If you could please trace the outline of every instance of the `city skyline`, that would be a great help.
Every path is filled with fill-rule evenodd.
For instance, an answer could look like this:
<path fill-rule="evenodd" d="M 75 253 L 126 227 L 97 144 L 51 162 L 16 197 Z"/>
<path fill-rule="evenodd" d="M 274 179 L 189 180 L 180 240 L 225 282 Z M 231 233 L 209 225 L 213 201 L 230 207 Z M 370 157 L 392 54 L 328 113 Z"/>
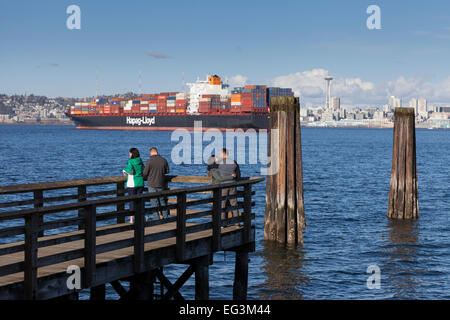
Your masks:
<path fill-rule="evenodd" d="M 182 76 L 187 83 L 208 73 L 216 73 L 229 80 L 231 85 L 262 84 L 293 88 L 305 107 L 323 105 L 326 86 L 323 77 L 333 74 L 332 96 L 339 96 L 341 106 L 381 106 L 393 95 L 406 102 L 413 98 L 425 97 L 431 105 L 450 105 L 450 74 L 445 67 L 450 49 L 450 14 L 450 4 L 444 1 L 435 1 L 434 6 L 418 3 L 394 3 L 378 1 L 381 11 L 381 30 L 369 30 L 366 25 L 368 1 L 298 3 L 293 1 L 284 1 L 276 5 L 267 1 L 230 2 L 224 3 L 200 1 L 194 3 L 178 1 L 139 3 L 96 1 L 50 1 L 35 3 L 17 1 L 0 3 L 0 34 L 5 44 L 1 51 L 0 67 L 3 71 L 0 80 L 0 93 L 11 94 L 25 92 L 52 97 L 80 97 L 95 96 L 98 72 L 98 94 L 110 95 L 132 91 L 139 92 L 139 83 L 142 83 L 142 92 L 181 91 Z M 67 7 L 74 4 L 81 8 L 81 30 L 70 30 L 66 28 Z"/>

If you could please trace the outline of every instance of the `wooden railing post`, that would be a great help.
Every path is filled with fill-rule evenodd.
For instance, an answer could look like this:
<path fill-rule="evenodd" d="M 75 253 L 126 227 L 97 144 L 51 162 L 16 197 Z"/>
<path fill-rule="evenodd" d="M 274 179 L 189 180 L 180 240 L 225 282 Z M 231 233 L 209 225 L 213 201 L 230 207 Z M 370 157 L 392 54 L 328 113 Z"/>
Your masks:
<path fill-rule="evenodd" d="M 125 194 L 125 183 L 123 182 L 120 182 L 116 183 L 116 196 L 119 197 L 124 196 Z M 117 211 L 121 211 L 125 210 L 125 203 L 120 203 L 116 205 L 116 209 Z M 125 221 L 125 216 L 118 216 L 117 219 L 117 223 L 124 223 Z"/>
<path fill-rule="evenodd" d="M 142 273 L 144 270 L 144 241 L 145 227 L 143 210 L 144 208 L 144 202 L 142 198 L 134 200 L 135 221 L 134 222 L 134 269 L 135 273 Z"/>
<path fill-rule="evenodd" d="M 38 212 L 34 212 L 31 214 L 26 216 L 25 221 L 25 234 L 24 267 L 24 287 L 25 291 L 24 293 L 25 299 L 30 300 L 36 299 L 37 290 L 38 288 L 37 277 L 38 249 L 38 243 L 39 221 L 40 217 Z"/>
<path fill-rule="evenodd" d="M 83 186 L 78 186 L 78 202 L 83 202 L 87 200 L 87 188 L 84 184 Z M 79 209 L 78 212 L 78 216 L 81 218 L 83 218 L 83 209 Z M 79 230 L 82 230 L 83 228 L 82 222 L 80 220 L 78 227 Z"/>
<path fill-rule="evenodd" d="M 212 215 L 213 235 L 212 250 L 215 251 L 220 251 L 221 249 L 221 228 L 222 224 L 221 213 L 222 210 L 221 205 L 221 198 L 222 188 L 218 188 L 218 189 L 213 190 L 213 194 Z"/>
<path fill-rule="evenodd" d="M 177 226 L 176 237 L 176 253 L 177 261 L 181 262 L 185 260 L 186 225 L 186 193 L 182 193 L 177 195 L 177 223 L 176 228 Z"/>
<path fill-rule="evenodd" d="M 38 190 L 33 192 L 34 196 L 34 208 L 38 209 L 39 208 L 43 207 L 43 192 L 42 190 Z M 39 226 L 42 226 L 44 222 L 44 220 L 43 216 L 40 216 L 39 219 Z M 40 236 L 44 236 L 44 230 L 40 231 L 38 235 Z"/>
<path fill-rule="evenodd" d="M 85 288 L 91 287 L 95 281 L 96 259 L 96 208 L 94 205 L 90 205 L 84 209 L 84 219 L 85 241 L 84 269 L 85 272 L 84 283 Z"/>
<path fill-rule="evenodd" d="M 244 205 L 243 216 L 244 232 L 243 237 L 244 243 L 249 243 L 250 241 L 251 219 L 251 203 L 252 185 L 249 183 L 244 186 Z"/>

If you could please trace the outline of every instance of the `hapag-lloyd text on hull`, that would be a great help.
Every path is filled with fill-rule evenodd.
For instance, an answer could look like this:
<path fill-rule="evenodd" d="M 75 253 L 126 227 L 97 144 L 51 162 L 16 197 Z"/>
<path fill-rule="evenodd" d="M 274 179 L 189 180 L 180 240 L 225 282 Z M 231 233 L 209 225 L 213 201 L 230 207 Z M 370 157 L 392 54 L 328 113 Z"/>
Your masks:
<path fill-rule="evenodd" d="M 140 117 L 133 117 L 127 116 L 126 119 L 126 124 L 128 125 L 137 126 L 143 126 L 143 125 L 147 126 L 151 126 L 155 124 L 156 123 L 156 119 L 155 116 L 151 117 L 144 116 Z"/>

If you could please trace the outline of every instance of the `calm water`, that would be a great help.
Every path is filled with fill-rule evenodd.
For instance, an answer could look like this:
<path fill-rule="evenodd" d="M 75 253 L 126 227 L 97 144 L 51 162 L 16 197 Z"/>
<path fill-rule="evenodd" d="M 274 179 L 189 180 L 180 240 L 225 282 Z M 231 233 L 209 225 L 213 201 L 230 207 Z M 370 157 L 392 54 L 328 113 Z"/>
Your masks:
<path fill-rule="evenodd" d="M 392 223 L 386 219 L 392 147 L 392 129 L 332 129 L 308 128 L 302 130 L 305 210 L 307 225 L 304 235 L 304 244 L 302 249 L 289 249 L 263 241 L 265 183 L 255 186 L 257 239 L 256 252 L 251 255 L 249 274 L 249 299 L 450 299 L 450 294 L 450 229 L 449 225 L 450 203 L 450 131 L 430 130 L 417 130 L 417 157 L 418 166 L 420 219 L 415 222 Z M 81 131 L 71 127 L 43 126 L 0 126 L 0 185 L 28 183 L 119 175 L 126 162 L 128 149 L 133 146 L 140 149 L 144 159 L 150 146 L 158 146 L 162 155 L 169 159 L 172 148 L 177 142 L 171 142 L 171 132 L 99 131 Z M 219 253 L 214 256 L 215 263 L 210 269 L 210 296 L 214 299 L 227 299 L 232 297 L 234 261 L 232 254 Z M 367 266 L 377 264 L 381 270 L 381 290 L 370 290 L 366 288 Z M 176 166 L 172 164 L 171 173 L 181 175 L 204 174 L 204 165 L 188 165 Z M 259 176 L 259 165 L 240 165 L 244 176 Z M 181 289 L 186 298 L 193 298 L 193 278 Z M 172 280 L 184 271 L 182 267 L 172 267 L 165 270 Z M 108 288 L 109 299 L 117 298 L 113 290 Z"/>

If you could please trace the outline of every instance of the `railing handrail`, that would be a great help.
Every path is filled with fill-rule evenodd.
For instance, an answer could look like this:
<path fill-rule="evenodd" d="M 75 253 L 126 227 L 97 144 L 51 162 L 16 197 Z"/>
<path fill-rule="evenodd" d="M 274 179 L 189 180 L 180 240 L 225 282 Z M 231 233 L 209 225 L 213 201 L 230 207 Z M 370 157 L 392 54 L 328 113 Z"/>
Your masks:
<path fill-rule="evenodd" d="M 39 215 L 43 215 L 63 211 L 67 211 L 85 208 L 89 206 L 104 206 L 127 202 L 139 199 L 148 199 L 167 196 L 176 196 L 183 193 L 196 193 L 206 191 L 212 191 L 226 188 L 243 186 L 249 184 L 254 184 L 265 180 L 261 177 L 252 177 L 250 178 L 244 178 L 231 182 L 184 188 L 179 188 L 157 192 L 126 196 L 93 200 L 56 205 L 34 208 L 13 211 L 0 213 L 0 220 L 16 219 L 23 218 L 34 213 L 38 213 Z"/>
<path fill-rule="evenodd" d="M 210 248 L 211 252 L 221 251 L 224 246 L 222 239 L 223 213 L 232 210 L 244 209 L 241 214 L 228 219 L 227 224 L 238 224 L 236 231 L 241 233 L 240 246 L 252 242 L 252 221 L 255 217 L 250 208 L 256 204 L 251 201 L 252 185 L 265 180 L 264 179 L 251 177 L 223 183 L 171 189 L 158 192 L 126 196 L 121 194 L 116 197 L 93 200 L 85 200 L 53 206 L 36 206 L 35 208 L 1 213 L 0 220 L 17 219 L 24 218 L 24 226 L 12 227 L 18 230 L 7 229 L 5 234 L 24 234 L 23 243 L 12 243 L 2 250 L 2 255 L 11 254 L 23 251 L 24 255 L 23 261 L 12 261 L 0 267 L 0 275 L 4 276 L 19 272 L 24 273 L 24 298 L 35 300 L 38 296 L 38 268 L 44 267 L 73 259 L 84 258 L 83 276 L 84 289 L 96 285 L 97 255 L 124 248 L 133 247 L 133 269 L 135 273 L 143 273 L 148 267 L 145 262 L 145 244 L 154 241 L 175 238 L 175 261 L 180 262 L 187 261 L 189 249 L 187 235 L 210 230 L 211 244 Z M 175 205 L 167 203 L 159 208 L 165 210 L 172 208 L 176 209 L 176 217 L 169 218 L 176 221 L 175 229 L 171 226 L 157 233 L 146 233 L 145 228 L 156 224 L 143 220 L 147 211 L 145 200 L 162 197 L 173 197 L 177 199 Z M 97 222 L 105 219 L 98 215 L 97 207 L 123 204 L 126 202 L 133 202 L 133 208 L 126 211 L 134 217 L 134 223 L 122 225 L 119 221 L 110 229 L 97 229 Z M 85 230 L 79 234 L 67 234 L 62 230 L 55 239 L 38 239 L 44 236 L 43 231 L 76 224 L 80 222 L 77 227 Z M 85 245 L 70 250 L 56 251 L 40 256 L 38 252 L 39 248 L 46 247 L 83 240 Z M 196 216 L 188 217 L 187 208 L 210 203 L 212 209 L 195 213 L 199 217 L 209 217 L 209 222 L 199 221 L 187 226 L 187 220 Z M 78 210 L 78 217 L 59 220 L 54 225 L 44 222 L 43 215 L 47 214 Z M 119 233 L 133 230 L 133 234 L 127 237 L 103 243 L 97 243 L 97 236 Z M 187 201 L 187 194 L 209 191 L 212 197 Z M 208 181 L 207 177 L 179 177 L 179 182 L 194 181 Z M 242 186 L 243 190 L 231 195 L 223 195 L 222 190 L 228 188 L 236 188 Z M 224 209 L 223 202 L 232 198 L 244 200 Z M 123 207 L 121 213 L 119 209 L 108 217 L 113 220 L 123 213 Z M 105 178 L 110 181 L 119 177 Z M 87 188 L 81 187 L 84 193 Z M 170 223 L 168 218 L 164 223 Z M 39 191 L 41 196 L 44 191 Z"/>
<path fill-rule="evenodd" d="M 126 181 L 126 177 L 122 176 L 113 176 L 111 177 L 103 177 L 84 179 L 70 180 L 51 182 L 43 182 L 27 184 L 0 186 L 0 195 L 31 192 L 38 191 L 55 190 L 69 188 L 74 188 L 84 186 L 94 186 L 112 184 Z M 213 180 L 211 177 L 203 176 L 189 176 L 171 175 L 167 175 L 166 178 L 168 182 L 177 183 L 209 183 Z"/>

